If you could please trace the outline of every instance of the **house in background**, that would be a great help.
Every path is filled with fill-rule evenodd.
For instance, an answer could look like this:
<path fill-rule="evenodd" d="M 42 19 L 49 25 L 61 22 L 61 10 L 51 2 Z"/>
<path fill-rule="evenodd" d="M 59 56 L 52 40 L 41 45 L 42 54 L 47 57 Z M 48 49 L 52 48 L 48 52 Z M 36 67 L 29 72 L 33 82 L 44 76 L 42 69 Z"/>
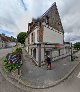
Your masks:
<path fill-rule="evenodd" d="M 27 47 L 28 45 L 27 49 L 28 53 L 33 57 L 39 66 L 41 66 L 41 63 L 43 63 L 47 55 L 48 55 L 52 58 L 57 57 L 65 53 L 69 52 L 69 49 L 67 48 L 69 45 L 65 47 L 64 42 L 64 32 L 62 24 L 60 18 L 56 4 L 57 3 L 53 3 L 53 4 L 40 18 L 36 19 L 32 19 L 32 22 L 30 23 L 28 23 L 28 32 L 27 30 L 28 38 L 28 43 Z"/>
<path fill-rule="evenodd" d="M 5 48 L 8 41 L 6 37 L 5 38 L 5 34 L 0 34 L 0 48 Z"/>
<path fill-rule="evenodd" d="M 12 37 L 4 36 L 6 35 L 2 33 L 1 35 L 0 33 L 0 48 L 4 48 L 11 47 L 16 45 L 16 38 L 15 38 L 11 36 Z"/>

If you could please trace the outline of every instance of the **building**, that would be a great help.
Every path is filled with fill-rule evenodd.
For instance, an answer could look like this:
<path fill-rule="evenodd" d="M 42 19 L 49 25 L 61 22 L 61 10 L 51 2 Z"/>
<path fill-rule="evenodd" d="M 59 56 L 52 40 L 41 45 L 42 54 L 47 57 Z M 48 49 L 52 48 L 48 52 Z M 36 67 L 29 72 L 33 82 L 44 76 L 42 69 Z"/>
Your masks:
<path fill-rule="evenodd" d="M 27 50 L 29 54 L 30 55 L 34 58 L 38 65 L 41 66 L 41 63 L 43 63 L 47 55 L 50 55 L 51 58 L 53 58 L 61 55 L 68 52 L 68 48 L 67 50 L 65 50 L 64 41 L 64 32 L 62 24 L 60 18 L 56 4 L 57 3 L 53 3 L 53 4 L 41 17 L 36 19 L 32 19 L 32 22 L 30 23 L 28 23 L 28 32 L 27 30 L 28 38 L 28 43 Z"/>
<path fill-rule="evenodd" d="M 5 48 L 8 41 L 4 34 L 0 34 L 0 48 Z"/>
<path fill-rule="evenodd" d="M 0 48 L 4 48 L 14 46 L 16 45 L 16 39 L 15 38 L 11 36 L 12 37 L 5 36 L 5 34 L 0 34 Z"/>

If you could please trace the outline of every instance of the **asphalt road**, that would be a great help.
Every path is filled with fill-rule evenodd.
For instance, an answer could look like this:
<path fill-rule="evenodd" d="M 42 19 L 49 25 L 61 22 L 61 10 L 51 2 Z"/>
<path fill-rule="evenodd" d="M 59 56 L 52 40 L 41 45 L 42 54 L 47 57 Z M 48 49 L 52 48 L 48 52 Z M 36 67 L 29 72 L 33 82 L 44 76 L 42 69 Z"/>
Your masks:
<path fill-rule="evenodd" d="M 8 53 L 12 52 L 12 48 L 9 48 L 5 49 L 0 49 L 0 59 Z"/>
<path fill-rule="evenodd" d="M 25 91 L 16 87 L 17 86 L 13 85 L 4 79 L 4 78 L 1 74 L 0 72 L 0 92 L 76 92 L 80 92 L 80 63 L 78 66 L 68 79 L 54 87 L 53 87 L 46 89 L 28 89 L 28 91 L 27 90 Z M 0 59 L 8 53 L 12 51 L 12 49 L 2 49 L 4 50 L 0 50 Z M 80 54 L 78 55 L 79 57 L 80 55 Z"/>
<path fill-rule="evenodd" d="M 80 92 L 80 64 L 79 64 L 75 71 L 74 71 L 68 79 L 56 86 L 52 88 L 48 89 L 42 92 Z M 38 91 L 37 90 L 37 92 L 38 92 Z"/>

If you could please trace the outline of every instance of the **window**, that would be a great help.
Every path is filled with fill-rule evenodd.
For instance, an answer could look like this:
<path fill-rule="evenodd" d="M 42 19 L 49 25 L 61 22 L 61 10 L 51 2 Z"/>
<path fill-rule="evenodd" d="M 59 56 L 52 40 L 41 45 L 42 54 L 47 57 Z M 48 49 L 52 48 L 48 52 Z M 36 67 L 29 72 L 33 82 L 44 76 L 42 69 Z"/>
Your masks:
<path fill-rule="evenodd" d="M 46 24 L 49 25 L 49 16 L 46 16 Z"/>
<path fill-rule="evenodd" d="M 31 42 L 35 42 L 35 33 L 34 31 L 31 35 Z"/>
<path fill-rule="evenodd" d="M 37 30 L 37 41 L 39 41 L 39 30 Z"/>
<path fill-rule="evenodd" d="M 58 25 L 60 25 L 60 22 L 58 22 Z"/>
<path fill-rule="evenodd" d="M 31 56 L 32 54 L 32 48 L 31 50 Z"/>
<path fill-rule="evenodd" d="M 31 35 L 31 42 L 33 42 L 33 32 Z"/>

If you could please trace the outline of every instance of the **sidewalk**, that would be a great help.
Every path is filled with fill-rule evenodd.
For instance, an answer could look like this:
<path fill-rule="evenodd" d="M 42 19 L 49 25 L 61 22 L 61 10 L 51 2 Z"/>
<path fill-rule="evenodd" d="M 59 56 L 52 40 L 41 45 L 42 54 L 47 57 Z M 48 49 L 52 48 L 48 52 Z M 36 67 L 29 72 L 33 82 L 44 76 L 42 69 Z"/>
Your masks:
<path fill-rule="evenodd" d="M 29 58 L 25 50 L 23 50 L 23 57 L 24 59 L 22 69 L 21 67 L 22 72 L 22 76 L 18 79 L 17 79 L 9 74 L 9 73 L 7 74 L 3 69 L 1 66 L 3 64 L 0 64 L 0 68 L 1 72 L 5 79 L 9 81 L 9 82 L 22 89 L 31 88 L 40 88 L 40 89 L 52 87 L 58 84 L 62 81 L 64 81 L 64 79 L 68 78 L 68 77 L 74 70 L 80 62 L 80 58 L 76 59 L 75 61 L 71 62 L 70 60 L 70 56 L 67 57 L 56 61 L 52 63 L 52 70 L 47 70 L 46 65 L 41 67 L 35 66 L 35 64 L 31 61 L 33 60 Z M 79 52 L 75 54 L 79 57 L 80 56 L 80 52 Z"/>
<path fill-rule="evenodd" d="M 41 67 L 35 66 L 32 61 L 32 60 L 28 58 L 25 50 L 24 49 L 23 54 L 24 61 L 21 71 L 22 69 L 22 74 L 21 79 L 25 84 L 30 86 L 34 88 L 43 88 L 53 86 L 55 85 L 64 79 L 69 76 L 69 75 L 79 63 L 79 60 L 73 61 L 71 63 L 70 58 L 70 56 L 67 57 L 59 60 L 55 62 L 52 63 L 52 70 L 47 70 L 46 65 Z"/>

